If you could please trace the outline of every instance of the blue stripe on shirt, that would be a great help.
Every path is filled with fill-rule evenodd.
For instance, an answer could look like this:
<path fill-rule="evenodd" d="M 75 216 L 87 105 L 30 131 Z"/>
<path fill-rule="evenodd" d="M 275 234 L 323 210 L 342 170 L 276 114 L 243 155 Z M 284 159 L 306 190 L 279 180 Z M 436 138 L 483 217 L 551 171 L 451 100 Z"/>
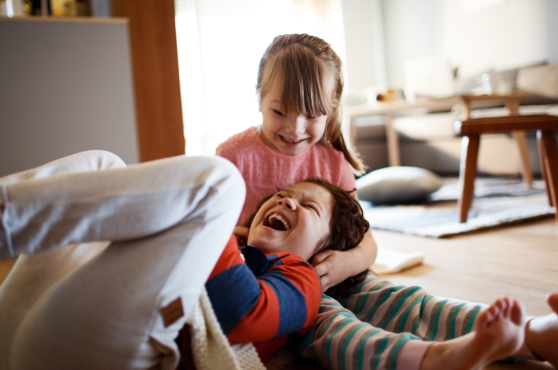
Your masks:
<path fill-rule="evenodd" d="M 260 296 L 260 287 L 254 275 L 245 264 L 241 264 L 232 267 L 222 272 L 207 282 L 205 286 L 217 318 L 225 335 L 228 335 L 240 322 L 245 316 L 257 303 Z"/>
<path fill-rule="evenodd" d="M 269 271 L 264 275 L 258 278 L 273 289 L 278 299 L 280 314 L 280 319 L 278 332 L 275 337 L 277 337 L 297 331 L 303 328 L 307 317 L 307 310 L 305 298 L 301 291 L 288 279 L 280 271 Z"/>

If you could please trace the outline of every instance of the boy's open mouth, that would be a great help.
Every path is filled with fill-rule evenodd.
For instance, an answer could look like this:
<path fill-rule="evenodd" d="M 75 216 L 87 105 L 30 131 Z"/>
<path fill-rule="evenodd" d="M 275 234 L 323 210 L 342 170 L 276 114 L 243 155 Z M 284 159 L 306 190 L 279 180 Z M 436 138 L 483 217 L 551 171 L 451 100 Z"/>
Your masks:
<path fill-rule="evenodd" d="M 267 226 L 275 230 L 282 231 L 287 231 L 290 229 L 290 225 L 287 219 L 283 217 L 277 213 L 274 212 L 266 218 L 264 220 L 264 226 Z"/>

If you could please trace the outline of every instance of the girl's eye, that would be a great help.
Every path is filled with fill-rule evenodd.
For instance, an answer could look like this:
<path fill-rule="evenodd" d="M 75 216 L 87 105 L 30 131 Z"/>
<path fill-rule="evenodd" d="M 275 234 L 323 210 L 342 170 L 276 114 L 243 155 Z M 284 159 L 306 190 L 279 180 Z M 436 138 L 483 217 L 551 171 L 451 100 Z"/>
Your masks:
<path fill-rule="evenodd" d="M 275 195 L 279 198 L 284 198 L 284 196 L 283 195 L 278 193 L 278 194 Z"/>
<path fill-rule="evenodd" d="M 281 111 L 273 109 L 273 112 L 278 115 L 280 116 L 284 116 L 284 115 Z"/>
<path fill-rule="evenodd" d="M 305 117 L 309 120 L 314 120 L 317 118 L 315 117 L 307 116 Z"/>

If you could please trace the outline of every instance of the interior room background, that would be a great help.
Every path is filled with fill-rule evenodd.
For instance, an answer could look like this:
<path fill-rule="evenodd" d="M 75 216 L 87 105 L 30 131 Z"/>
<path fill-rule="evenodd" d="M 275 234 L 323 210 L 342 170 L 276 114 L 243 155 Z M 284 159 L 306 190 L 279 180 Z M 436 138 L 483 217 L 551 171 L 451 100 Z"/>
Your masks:
<path fill-rule="evenodd" d="M 233 134 L 262 122 L 256 100 L 255 87 L 258 64 L 265 49 L 276 35 L 303 32 L 318 36 L 329 42 L 345 64 L 345 104 L 364 103 L 369 96 L 389 89 L 402 89 L 405 83 L 404 63 L 409 60 L 435 56 L 445 56 L 463 79 L 472 78 L 486 71 L 501 71 L 544 62 L 558 62 L 558 24 L 554 21 L 558 16 L 558 0 L 266 0 L 176 0 L 176 24 L 187 155 L 213 154 L 217 145 Z"/>
<path fill-rule="evenodd" d="M 182 112 L 175 113 L 177 133 L 183 129 L 186 140 L 185 150 L 188 155 L 213 154 L 217 145 L 232 135 L 261 122 L 255 91 L 258 63 L 265 49 L 276 35 L 303 31 L 329 41 L 344 63 L 345 87 L 344 105 L 361 104 L 388 88 L 397 90 L 405 86 L 404 64 L 408 60 L 443 55 L 458 70 L 460 79 L 472 79 L 486 71 L 501 71 L 544 62 L 558 62 L 558 0 L 175 0 L 175 7 L 168 12 L 175 15 L 182 105 Z M 163 137 L 157 146 L 148 141 L 159 138 L 158 126 L 170 122 L 164 114 L 153 120 L 149 114 L 141 126 L 135 109 L 145 107 L 149 100 L 134 105 L 134 87 L 129 22 L 115 13 L 112 18 L 94 17 L 0 17 L 0 176 L 24 170 L 82 150 L 103 149 L 117 153 L 129 164 L 158 157 L 142 157 L 140 149 L 168 149 L 171 145 Z M 371 169 L 387 166 L 385 144 L 382 122 L 378 122 L 375 142 L 366 139 L 366 150 L 358 147 L 362 154 L 374 159 Z M 138 127 L 150 126 L 147 144 L 141 145 Z M 18 0 L 0 0 L 0 5 L 16 4 Z M 184 145 L 181 139 L 176 152 L 181 154 Z"/>

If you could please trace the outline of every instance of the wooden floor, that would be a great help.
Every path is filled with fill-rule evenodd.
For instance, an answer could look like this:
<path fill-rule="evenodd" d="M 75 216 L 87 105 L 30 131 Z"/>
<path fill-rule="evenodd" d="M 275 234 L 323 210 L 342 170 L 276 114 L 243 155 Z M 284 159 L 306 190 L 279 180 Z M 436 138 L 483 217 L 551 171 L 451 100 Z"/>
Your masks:
<path fill-rule="evenodd" d="M 423 265 L 398 274 L 381 276 L 398 284 L 424 286 L 431 294 L 476 302 L 490 303 L 499 297 L 510 296 L 518 299 L 525 305 L 528 315 L 537 316 L 551 313 L 545 302 L 545 297 L 549 292 L 558 291 L 558 227 L 553 218 L 549 218 L 535 222 L 445 239 L 433 239 L 406 235 L 384 231 L 372 231 L 379 247 L 403 251 L 424 251 L 425 260 Z M 503 370 L 552 369 L 545 364 L 524 361 L 516 364 L 496 364 L 489 366 L 490 370 Z M 4 278 L 14 261 L 0 262 L 0 283 Z M 319 368 L 310 365 L 308 368 Z"/>
<path fill-rule="evenodd" d="M 551 292 L 558 292 L 558 226 L 552 217 L 540 221 L 445 239 L 432 239 L 405 235 L 383 231 L 372 231 L 379 246 L 400 251 L 423 251 L 425 255 L 424 264 L 401 273 L 381 276 L 397 284 L 423 286 L 432 294 L 475 302 L 492 303 L 497 297 L 508 296 L 516 298 L 526 306 L 528 316 L 536 316 L 545 315 L 551 312 L 545 301 L 546 295 Z M 514 364 L 494 364 L 489 369 L 549 369 L 553 367 L 526 361 Z"/>

